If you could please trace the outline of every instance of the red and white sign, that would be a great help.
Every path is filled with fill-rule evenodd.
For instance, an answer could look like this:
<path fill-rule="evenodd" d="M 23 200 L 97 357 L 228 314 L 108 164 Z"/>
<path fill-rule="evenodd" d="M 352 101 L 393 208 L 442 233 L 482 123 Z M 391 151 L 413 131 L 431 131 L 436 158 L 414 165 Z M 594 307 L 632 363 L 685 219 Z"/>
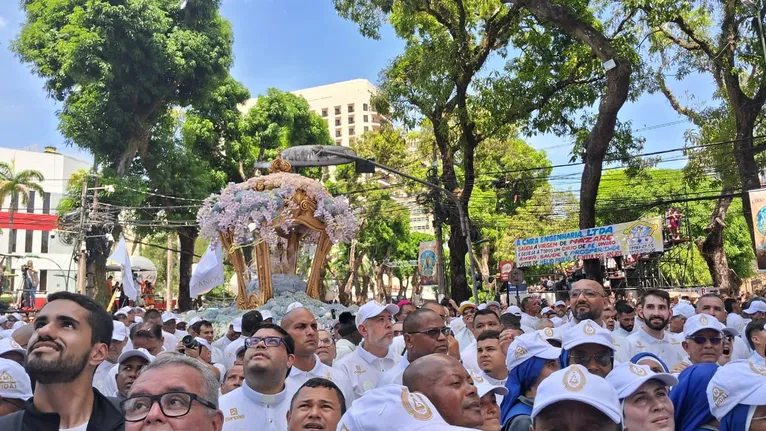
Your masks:
<path fill-rule="evenodd" d="M 509 275 L 514 268 L 514 262 L 512 261 L 503 261 L 499 262 L 499 269 L 500 277 L 501 281 L 509 281 Z"/>

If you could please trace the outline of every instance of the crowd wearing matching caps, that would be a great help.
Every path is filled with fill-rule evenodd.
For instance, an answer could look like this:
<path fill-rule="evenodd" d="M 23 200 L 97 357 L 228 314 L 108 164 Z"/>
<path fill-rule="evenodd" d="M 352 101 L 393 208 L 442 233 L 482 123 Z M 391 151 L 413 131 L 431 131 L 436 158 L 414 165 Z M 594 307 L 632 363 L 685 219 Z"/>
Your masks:
<path fill-rule="evenodd" d="M 119 420 L 93 416 L 84 425 L 65 427 L 64 412 L 58 426 L 46 428 L 51 417 L 40 416 L 42 395 L 52 380 L 38 368 L 29 368 L 27 348 L 34 352 L 42 340 L 61 350 L 68 346 L 56 342 L 44 316 L 40 325 L 27 324 L 19 314 L 0 315 L 0 430 L 52 429 L 84 431 L 94 429 L 163 429 L 264 430 L 447 430 L 478 429 L 488 431 L 619 430 L 641 431 L 766 430 L 766 301 L 756 297 L 740 310 L 724 310 L 724 300 L 715 295 L 704 295 L 694 303 L 684 300 L 672 306 L 666 291 L 648 290 L 635 305 L 613 304 L 598 283 L 575 282 L 570 299 L 543 306 L 535 297 L 507 307 L 496 301 L 480 304 L 465 302 L 452 306 L 435 302 L 387 304 L 369 301 L 354 314 L 323 324 L 299 302 L 290 304 L 279 322 L 266 310 L 245 312 L 216 335 L 211 321 L 131 307 L 121 308 L 112 314 L 108 350 L 102 351 L 101 361 L 84 368 L 95 395 L 94 410 L 125 412 Z M 180 408 L 167 398 L 193 378 L 171 373 L 174 362 L 195 369 L 217 393 L 198 391 Z M 165 387 L 164 394 L 148 399 L 152 385 Z M 196 409 L 212 409 L 218 413 L 192 417 Z M 618 311 L 609 322 L 607 309 Z M 139 410 L 145 397 L 148 410 Z M 63 361 L 62 372 L 71 371 Z M 394 324 L 401 325 L 394 337 Z"/>

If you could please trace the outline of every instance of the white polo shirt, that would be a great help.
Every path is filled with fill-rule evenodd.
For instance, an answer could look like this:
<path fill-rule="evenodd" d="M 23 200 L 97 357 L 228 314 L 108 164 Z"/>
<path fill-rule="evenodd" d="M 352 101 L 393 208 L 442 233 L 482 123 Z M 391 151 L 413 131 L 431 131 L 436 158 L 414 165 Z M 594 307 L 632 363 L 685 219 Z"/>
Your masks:
<path fill-rule="evenodd" d="M 289 409 L 292 394 L 288 394 L 287 386 L 281 393 L 273 395 L 265 395 L 254 391 L 246 384 L 222 396 L 219 401 L 219 409 L 223 412 L 224 418 L 223 431 L 246 431 L 250 430 L 269 431 L 285 431 L 287 427 L 286 414 Z"/>
<path fill-rule="evenodd" d="M 655 354 L 666 364 L 670 367 L 684 360 L 687 356 L 687 354 L 681 345 L 682 341 L 681 337 L 672 335 L 666 331 L 663 332 L 663 337 L 660 341 L 650 335 L 642 329 L 640 329 L 626 338 L 622 341 L 615 358 L 616 362 L 629 362 L 632 357 L 639 353 L 647 352 Z"/>
<path fill-rule="evenodd" d="M 474 336 L 472 332 L 465 324 L 462 318 L 458 317 L 451 321 L 449 325 L 452 331 L 454 336 L 458 342 L 459 346 L 461 350 L 467 347 L 472 343 L 476 341 Z"/>
<path fill-rule="evenodd" d="M 221 350 L 222 352 L 225 351 L 226 347 L 233 341 L 229 340 L 227 336 L 225 335 L 213 342 L 212 346 L 217 348 Z"/>
<path fill-rule="evenodd" d="M 346 406 L 348 407 L 352 404 L 354 397 L 354 393 L 350 383 L 346 375 L 340 370 L 329 367 L 321 362 L 318 356 L 315 354 L 315 365 L 312 370 L 306 371 L 302 371 L 293 365 L 290 372 L 287 382 L 288 387 L 294 387 L 296 391 L 307 381 L 312 378 L 319 377 L 332 381 L 338 386 L 346 400 Z M 294 394 L 290 394 L 291 398 Z"/>
<path fill-rule="evenodd" d="M 745 332 L 745 326 L 744 320 L 739 314 L 733 313 L 728 313 L 726 320 L 726 327 L 731 328 L 737 330 L 737 332 L 741 334 Z"/>
<path fill-rule="evenodd" d="M 109 360 L 104 360 L 97 368 L 92 381 L 92 386 L 98 390 L 105 396 L 111 396 L 111 394 L 107 395 L 104 391 L 104 383 L 110 370 L 117 365 L 108 361 Z"/>
<path fill-rule="evenodd" d="M 766 359 L 756 352 L 755 352 L 750 356 L 749 360 L 757 365 L 764 367 L 766 367 Z"/>
<path fill-rule="evenodd" d="M 377 385 L 378 388 L 391 384 L 402 385 L 402 377 L 405 370 L 410 363 L 406 355 L 404 355 L 399 362 L 392 368 L 386 371 L 381 377 Z"/>
<path fill-rule="evenodd" d="M 478 363 L 477 342 L 475 341 L 460 352 L 461 361 L 466 370 L 470 372 L 475 372 L 477 373 L 482 372 Z"/>
<path fill-rule="evenodd" d="M 384 358 L 379 358 L 364 349 L 364 341 L 355 350 L 334 363 L 333 367 L 342 371 L 347 377 L 350 382 L 353 389 L 355 399 L 359 398 L 366 392 L 375 388 L 384 373 L 395 366 L 400 361 L 402 357 L 397 355 L 393 349 L 389 348 L 388 354 Z"/>
<path fill-rule="evenodd" d="M 522 312 L 520 324 L 525 333 L 530 332 L 537 330 L 541 319 L 538 317 L 529 315 L 525 312 Z"/>
<path fill-rule="evenodd" d="M 613 330 L 613 335 L 618 336 L 624 338 L 626 338 L 630 335 L 635 332 L 635 326 L 633 331 L 629 332 L 621 327 L 618 322 L 614 331 Z"/>

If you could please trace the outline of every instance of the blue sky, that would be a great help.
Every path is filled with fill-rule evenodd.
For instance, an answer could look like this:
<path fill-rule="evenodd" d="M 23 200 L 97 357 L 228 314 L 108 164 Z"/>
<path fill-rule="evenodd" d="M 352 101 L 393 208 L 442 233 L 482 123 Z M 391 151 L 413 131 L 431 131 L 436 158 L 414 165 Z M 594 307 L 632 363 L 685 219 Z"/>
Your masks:
<path fill-rule="evenodd" d="M 232 72 L 255 96 L 271 86 L 287 91 L 357 78 L 364 78 L 376 83 L 379 71 L 396 55 L 401 52 L 403 45 L 390 31 L 384 31 L 382 40 L 376 41 L 362 37 L 354 24 L 337 17 L 330 0 L 223 0 L 222 14 L 232 22 L 235 36 L 235 64 Z M 57 127 L 56 103 L 47 97 L 42 88 L 42 82 L 8 50 L 9 41 L 18 33 L 23 17 L 17 0 L 0 1 L 0 147 L 25 148 L 35 144 L 41 149 L 47 145 L 57 146 L 62 152 L 89 157 L 72 147 L 66 147 Z M 638 102 L 625 105 L 619 118 L 632 121 L 636 129 L 682 120 L 669 106 L 662 95 L 644 95 Z M 689 123 L 640 132 L 647 139 L 646 152 L 683 146 L 683 134 Z M 568 139 L 552 136 L 529 137 L 529 142 L 537 148 L 558 147 L 546 150 L 554 164 L 568 163 L 570 146 L 561 147 Z M 709 93 L 712 84 L 705 78 L 695 78 L 673 84 L 682 99 L 690 89 Z M 580 167 L 555 169 L 554 175 L 580 172 Z M 574 178 L 570 184 L 559 182 L 557 187 L 578 189 L 579 178 Z M 660 164 L 661 167 L 678 167 L 680 162 Z M 698 100 L 704 100 L 709 96 L 696 94 Z"/>

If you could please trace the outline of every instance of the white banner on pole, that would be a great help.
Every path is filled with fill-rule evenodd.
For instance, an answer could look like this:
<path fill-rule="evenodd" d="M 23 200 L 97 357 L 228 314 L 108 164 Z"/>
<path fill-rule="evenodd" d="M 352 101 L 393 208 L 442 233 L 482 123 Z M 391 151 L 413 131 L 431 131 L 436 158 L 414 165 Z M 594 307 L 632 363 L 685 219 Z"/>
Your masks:
<path fill-rule="evenodd" d="M 191 278 L 190 287 L 190 297 L 195 298 L 200 295 L 207 293 L 215 287 L 225 282 L 223 260 L 223 253 L 221 244 L 214 248 L 209 247 L 198 263 Z"/>
<path fill-rule="evenodd" d="M 121 236 L 116 248 L 112 254 L 108 259 L 118 263 L 122 268 L 122 287 L 123 291 L 128 298 L 136 302 L 138 296 L 138 292 L 135 287 L 130 261 L 130 257 L 128 253 L 125 240 L 123 236 Z"/>

